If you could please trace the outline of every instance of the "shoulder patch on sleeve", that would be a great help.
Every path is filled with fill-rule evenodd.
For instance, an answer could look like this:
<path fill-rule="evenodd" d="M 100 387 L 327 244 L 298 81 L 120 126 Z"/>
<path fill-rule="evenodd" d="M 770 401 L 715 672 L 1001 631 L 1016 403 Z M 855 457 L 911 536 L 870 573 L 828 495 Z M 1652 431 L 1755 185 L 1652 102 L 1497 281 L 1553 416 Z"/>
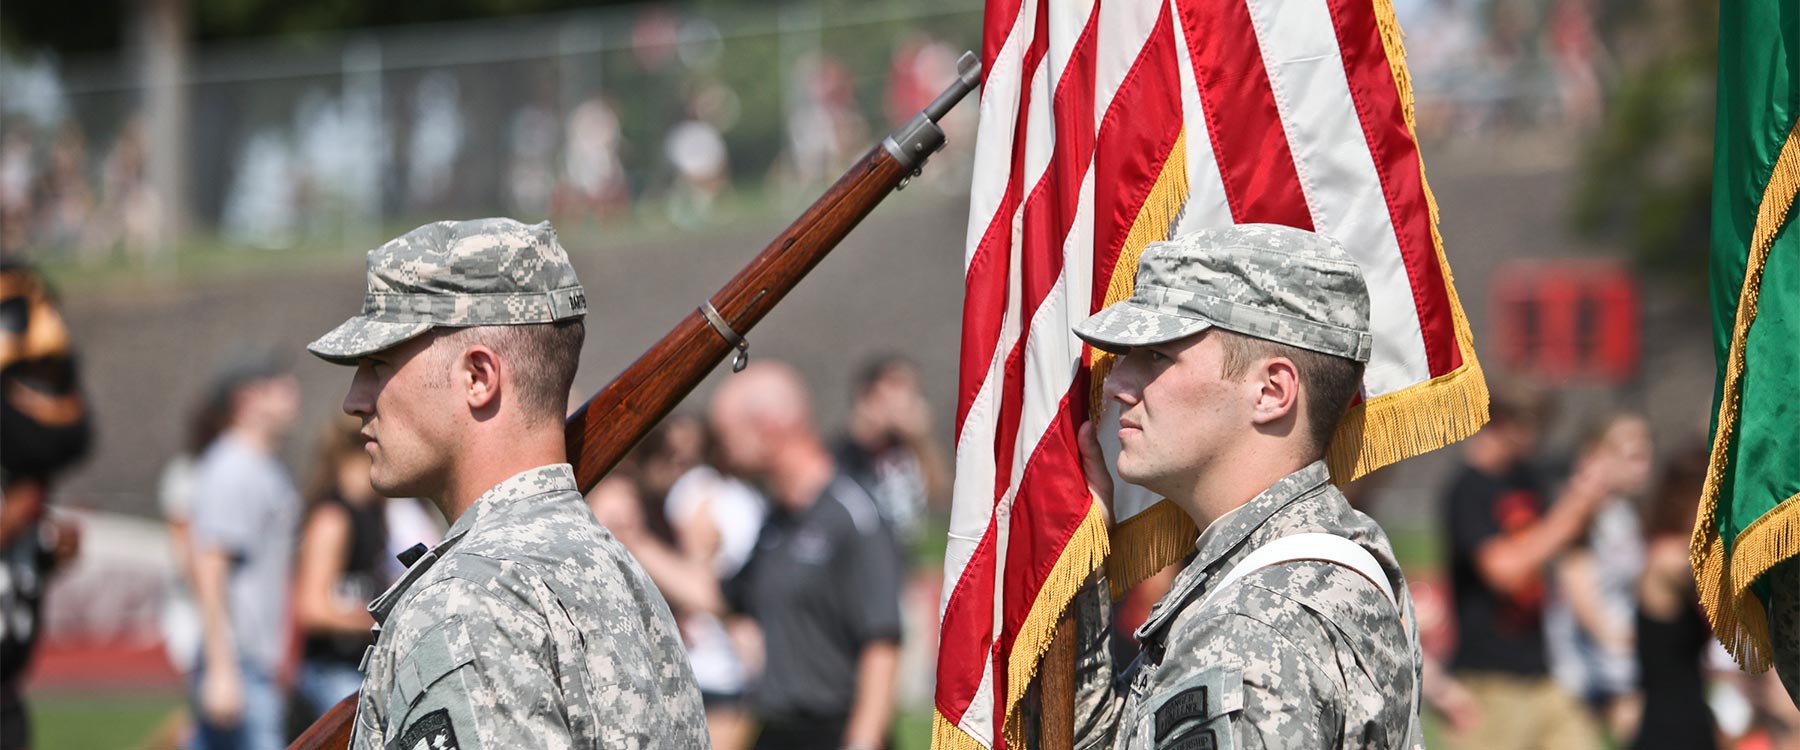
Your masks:
<path fill-rule="evenodd" d="M 1215 730 L 1208 728 L 1198 728 L 1179 737 L 1166 745 L 1162 746 L 1158 750 L 1219 750 L 1218 739 Z"/>
<path fill-rule="evenodd" d="M 438 709 L 424 715 L 407 727 L 396 743 L 389 746 L 394 750 L 460 750 L 455 728 L 448 711 L 444 709 Z"/>
<path fill-rule="evenodd" d="M 1155 739 L 1160 742 L 1177 725 L 1190 718 L 1204 720 L 1216 712 L 1216 707 L 1209 710 L 1209 686 L 1203 684 L 1186 688 L 1167 698 L 1155 711 Z"/>
<path fill-rule="evenodd" d="M 1152 694 L 1146 702 L 1147 713 L 1144 717 L 1150 741 L 1160 745 L 1173 735 L 1176 739 L 1167 746 L 1195 749 L 1214 747 L 1218 741 L 1214 734 L 1222 724 L 1216 721 L 1243 708 L 1242 673 L 1240 669 L 1214 666 L 1189 675 Z"/>

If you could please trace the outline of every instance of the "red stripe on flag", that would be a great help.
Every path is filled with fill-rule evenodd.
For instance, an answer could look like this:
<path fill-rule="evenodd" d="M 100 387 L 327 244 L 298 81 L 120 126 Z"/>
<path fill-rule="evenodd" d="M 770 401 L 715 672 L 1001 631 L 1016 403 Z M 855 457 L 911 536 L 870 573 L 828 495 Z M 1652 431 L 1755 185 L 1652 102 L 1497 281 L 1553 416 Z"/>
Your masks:
<path fill-rule="evenodd" d="M 1089 382 L 1087 369 L 1083 366 L 1059 404 L 1058 413 L 1028 461 L 1020 481 L 1018 500 L 1013 505 L 1009 520 L 1002 630 L 995 662 L 996 696 L 1008 695 L 1007 668 L 1017 636 L 1050 573 L 1060 559 L 1072 535 L 1087 516 L 1091 501 L 1082 473 L 1075 443 L 1075 426 L 1087 418 Z M 995 700 L 995 727 L 1004 726 L 1004 700 Z M 997 738 L 995 746 L 998 750 L 1004 738 Z"/>
<path fill-rule="evenodd" d="M 1124 242 L 1182 129 L 1182 108 L 1177 54 L 1168 5 L 1164 5 L 1153 31 L 1125 77 L 1099 128 L 1095 158 L 1095 255 L 1090 312 L 1097 312 L 1103 304 Z"/>
<path fill-rule="evenodd" d="M 1082 33 L 1073 47 L 1052 101 L 1053 128 L 1058 135 L 1045 173 L 1026 200 L 1022 225 L 1020 267 L 1022 306 L 1019 320 L 1026 331 L 1014 344 L 1004 364 L 995 453 L 996 501 L 1008 490 L 1024 404 L 1026 347 L 1030 339 L 1030 324 L 1063 270 L 1063 245 L 1076 217 L 1080 186 L 1093 154 L 1094 59 L 1099 14 L 1097 6 L 1091 11 Z"/>
<path fill-rule="evenodd" d="M 1008 180 L 1002 200 L 977 246 L 965 275 L 965 295 L 957 413 L 955 421 L 955 441 L 959 443 L 968 412 L 985 381 L 999 341 L 1006 310 L 1011 257 L 1012 217 L 1017 210 L 1023 193 L 1024 169 L 1031 90 L 1029 84 L 1047 53 L 1047 13 L 1040 7 L 1032 40 L 1023 58 L 1019 80 L 1001 84 L 1015 86 L 1020 93 L 1014 125 L 1013 150 Z"/>
<path fill-rule="evenodd" d="M 988 526 L 968 562 L 955 582 L 940 627 L 939 653 L 937 667 L 936 708 L 951 724 L 959 724 L 979 689 L 983 666 L 993 643 L 992 634 L 996 554 L 995 545 L 996 528 L 991 517 Z"/>
<path fill-rule="evenodd" d="M 1372 0 L 1329 0 L 1330 11 L 1353 101 L 1379 177 L 1414 298 L 1430 375 L 1435 378 L 1457 369 L 1463 363 L 1456 342 L 1444 274 L 1434 246 L 1417 145 L 1407 127 L 1394 78 L 1382 42 Z"/>
<path fill-rule="evenodd" d="M 1182 20 L 1210 139 L 1233 220 L 1238 223 L 1271 223 L 1312 230 L 1313 225 L 1245 0 L 1181 0 Z"/>
<path fill-rule="evenodd" d="M 989 72 L 993 70 L 995 60 L 1016 23 L 1023 6 L 1023 0 L 991 0 L 985 4 L 983 22 L 983 41 L 981 54 L 982 70 L 982 80 L 985 88 Z"/>

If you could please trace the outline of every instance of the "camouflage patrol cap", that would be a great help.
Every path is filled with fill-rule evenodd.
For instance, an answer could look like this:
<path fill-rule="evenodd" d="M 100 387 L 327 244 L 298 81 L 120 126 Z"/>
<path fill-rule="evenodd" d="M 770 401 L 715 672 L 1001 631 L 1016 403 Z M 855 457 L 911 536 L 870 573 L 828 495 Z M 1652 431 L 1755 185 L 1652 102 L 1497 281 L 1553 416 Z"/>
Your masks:
<path fill-rule="evenodd" d="M 1140 260 L 1132 297 L 1105 308 L 1074 327 L 1075 335 L 1102 350 L 1121 354 L 1132 347 L 1173 341 L 1213 327 L 1366 363 L 1372 348 L 1369 320 L 1370 303 L 1365 283 L 1357 264 L 1334 239 L 1313 232 L 1270 224 L 1246 224 L 1201 230 L 1180 238 L 1148 244 Z"/>
<path fill-rule="evenodd" d="M 587 299 L 570 262 L 548 221 L 531 226 L 504 217 L 464 221 L 444 221 L 426 224 L 367 253 L 367 291 L 361 312 L 308 345 L 309 352 L 342 365 L 410 340 L 435 327 L 462 327 L 550 323 L 585 316 Z"/>

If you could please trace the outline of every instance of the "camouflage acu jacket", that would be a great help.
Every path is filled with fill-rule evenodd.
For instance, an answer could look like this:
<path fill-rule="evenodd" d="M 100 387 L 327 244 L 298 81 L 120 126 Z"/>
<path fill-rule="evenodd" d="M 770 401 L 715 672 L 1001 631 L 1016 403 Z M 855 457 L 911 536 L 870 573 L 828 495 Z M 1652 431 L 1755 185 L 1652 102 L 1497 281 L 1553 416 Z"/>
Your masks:
<path fill-rule="evenodd" d="M 1411 600 L 1385 534 L 1373 520 L 1354 510 L 1329 481 L 1325 465 L 1316 462 L 1279 481 L 1250 502 L 1213 523 L 1197 540 L 1198 555 L 1153 609 L 1137 634 L 1144 652 L 1116 677 L 1105 645 L 1108 621 L 1103 577 L 1076 599 L 1080 651 L 1077 666 L 1076 748 L 1114 750 L 1265 748 L 1414 750 L 1424 745 L 1417 731 L 1415 690 L 1422 665 Z M 1250 552 L 1277 538 L 1303 532 L 1328 532 L 1354 541 L 1376 557 L 1394 589 L 1405 624 L 1377 585 L 1349 569 L 1329 562 L 1297 561 L 1253 571 L 1202 605 L 1207 589 Z"/>
<path fill-rule="evenodd" d="M 669 608 L 643 571 L 613 536 L 597 523 L 577 490 L 571 467 L 561 463 L 520 473 L 486 492 L 451 528 L 445 541 L 412 564 L 402 579 L 370 605 L 379 639 L 364 658 L 364 680 L 351 747 L 356 750 L 449 750 L 453 748 L 683 748 L 707 746 L 701 699 Z"/>

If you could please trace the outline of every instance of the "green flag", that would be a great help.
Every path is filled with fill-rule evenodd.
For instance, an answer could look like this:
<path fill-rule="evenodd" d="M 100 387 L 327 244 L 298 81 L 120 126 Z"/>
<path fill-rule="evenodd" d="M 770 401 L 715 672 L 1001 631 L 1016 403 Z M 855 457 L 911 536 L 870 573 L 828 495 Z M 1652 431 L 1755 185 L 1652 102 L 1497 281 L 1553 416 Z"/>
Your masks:
<path fill-rule="evenodd" d="M 1749 672 L 1777 666 L 1792 692 L 1800 653 L 1796 625 L 1800 562 L 1784 563 L 1800 554 L 1800 229 L 1791 209 L 1800 190 L 1800 3 L 1795 0 L 1725 0 L 1721 5 L 1712 215 L 1711 283 L 1717 375 L 1713 448 L 1691 549 L 1700 599 L 1720 640 Z"/>

